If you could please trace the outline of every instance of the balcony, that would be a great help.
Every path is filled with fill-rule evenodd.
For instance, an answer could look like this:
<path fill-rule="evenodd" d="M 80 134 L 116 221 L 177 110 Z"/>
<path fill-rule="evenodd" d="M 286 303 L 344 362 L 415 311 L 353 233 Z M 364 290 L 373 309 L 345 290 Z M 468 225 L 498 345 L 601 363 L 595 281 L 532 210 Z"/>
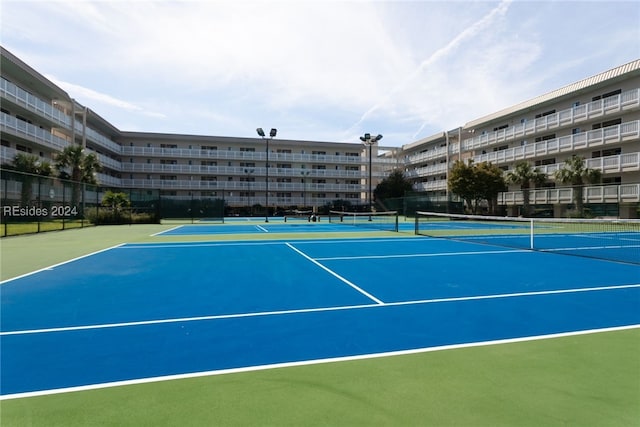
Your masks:
<path fill-rule="evenodd" d="M 628 184 L 585 187 L 583 193 L 585 203 L 627 203 L 640 202 L 640 184 Z M 557 188 L 555 189 L 545 189 L 531 190 L 530 195 L 530 204 L 568 204 L 573 203 L 573 188 Z M 505 192 L 500 194 L 498 199 L 502 205 L 520 205 L 524 203 L 522 191 L 516 191 L 514 192 Z"/>
<path fill-rule="evenodd" d="M 542 117 L 517 125 L 464 140 L 462 144 L 462 150 L 467 151 L 507 142 L 530 135 L 580 123 L 595 118 L 639 108 L 640 104 L 640 88 L 638 88 L 613 96 L 575 107 Z"/>
<path fill-rule="evenodd" d="M 4 113 L 0 113 L 0 132 L 10 134 L 24 139 L 41 145 L 49 149 L 58 150 L 60 151 L 69 144 L 66 140 L 52 135 L 50 132 L 28 123 L 15 117 L 8 115 Z"/>
<path fill-rule="evenodd" d="M 167 190 L 198 190 L 221 191 L 247 191 L 264 193 L 266 188 L 266 183 L 262 181 L 248 182 L 219 180 L 221 181 L 182 180 L 132 179 L 122 179 L 120 181 L 125 188 L 143 188 Z M 276 191 L 306 192 L 311 194 L 313 192 L 328 192 L 332 193 L 341 192 L 345 193 L 364 192 L 366 191 L 365 185 L 358 184 L 302 183 L 280 183 L 273 181 L 269 181 L 269 192 Z"/>
<path fill-rule="evenodd" d="M 634 121 L 617 125 L 540 142 L 536 143 L 483 154 L 473 157 L 474 163 L 490 162 L 496 165 L 561 153 L 572 153 L 578 150 L 604 146 L 639 139 L 640 137 L 640 121 Z"/>

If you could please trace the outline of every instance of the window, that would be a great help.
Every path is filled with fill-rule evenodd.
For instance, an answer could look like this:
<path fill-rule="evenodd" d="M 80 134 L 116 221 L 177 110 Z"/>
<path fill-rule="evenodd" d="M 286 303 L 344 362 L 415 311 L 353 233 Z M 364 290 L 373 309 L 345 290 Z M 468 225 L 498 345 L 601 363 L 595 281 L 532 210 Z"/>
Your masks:
<path fill-rule="evenodd" d="M 536 115 L 535 118 L 539 118 L 543 117 L 556 113 L 556 110 L 555 109 L 542 113 Z"/>
<path fill-rule="evenodd" d="M 255 152 L 255 148 L 251 147 L 240 147 L 240 151 L 243 152 Z"/>
<path fill-rule="evenodd" d="M 552 134 L 544 136 L 535 138 L 535 142 L 539 142 L 548 140 L 555 139 L 556 138 L 556 134 Z"/>
<path fill-rule="evenodd" d="M 210 151 L 214 151 L 218 149 L 217 146 L 201 146 L 201 150 Z"/>
<path fill-rule="evenodd" d="M 592 130 L 594 130 L 602 128 L 612 126 L 619 125 L 623 122 L 622 121 L 621 119 L 615 119 L 600 123 L 596 123 L 592 125 Z"/>
<path fill-rule="evenodd" d="M 554 158 L 547 158 L 549 159 L 544 159 L 536 160 L 535 162 L 535 166 L 551 165 L 556 163 L 556 159 Z"/>
<path fill-rule="evenodd" d="M 592 98 L 592 101 L 595 101 L 613 96 L 620 94 L 621 94 L 621 89 L 619 89 L 600 95 L 596 96 Z"/>
<path fill-rule="evenodd" d="M 618 177 L 610 177 L 602 178 L 602 183 L 605 184 L 621 184 L 622 180 L 621 181 L 621 177 L 617 176 Z"/>
<path fill-rule="evenodd" d="M 592 152 L 592 158 L 596 158 L 603 157 L 611 156 L 620 155 L 622 151 L 620 147 L 616 147 L 618 148 L 611 148 L 600 151 L 600 150 Z"/>
<path fill-rule="evenodd" d="M 493 130 L 494 132 L 500 130 L 507 128 L 508 128 L 509 125 L 507 124 L 506 124 L 493 128 Z"/>

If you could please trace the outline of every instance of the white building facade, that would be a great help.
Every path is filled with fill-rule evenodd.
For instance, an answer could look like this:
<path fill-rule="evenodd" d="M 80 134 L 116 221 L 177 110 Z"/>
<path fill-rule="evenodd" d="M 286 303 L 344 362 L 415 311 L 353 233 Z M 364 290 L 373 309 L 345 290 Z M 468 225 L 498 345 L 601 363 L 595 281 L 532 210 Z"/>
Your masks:
<path fill-rule="evenodd" d="M 640 198 L 640 59 L 567 86 L 509 108 L 469 122 L 458 128 L 405 145 L 402 150 L 406 174 L 413 182 L 416 190 L 425 192 L 435 199 L 447 200 L 452 197 L 447 188 L 448 173 L 454 161 L 490 162 L 506 171 L 512 170 L 518 162 L 526 161 L 547 174 L 548 183 L 531 191 L 531 203 L 543 209 L 553 210 L 556 216 L 564 214 L 573 197 L 573 189 L 555 182 L 554 174 L 572 154 L 585 158 L 587 167 L 600 170 L 602 174 L 602 184 L 587 186 L 584 193 L 585 203 L 592 206 L 593 213 L 598 216 L 637 217 Z M 499 202 L 508 214 L 517 214 L 523 202 L 522 192 L 513 184 L 507 192 L 500 195 Z"/>
<path fill-rule="evenodd" d="M 103 169 L 97 177 L 102 186 L 159 191 L 163 199 L 218 198 L 233 207 L 269 206 L 273 209 L 318 208 L 341 200 L 366 207 L 370 184 L 373 188 L 395 168 L 402 168 L 416 191 L 434 200 L 450 201 L 454 198 L 447 186 L 449 171 L 456 160 L 492 163 L 508 172 L 520 161 L 527 161 L 547 174 L 549 183 L 531 191 L 531 204 L 561 216 L 572 202 L 573 189 L 555 182 L 554 174 L 572 154 L 584 157 L 588 167 L 602 171 L 602 183 L 588 186 L 584 192 L 585 202 L 599 216 L 637 217 L 640 200 L 640 59 L 452 129 L 393 149 L 375 145 L 370 148 L 360 143 L 348 143 L 270 139 L 268 153 L 265 139 L 212 136 L 129 132 L 118 129 L 89 108 L 76 102 L 65 92 L 5 49 L 1 48 L 0 102 L 1 162 L 8 165 L 17 153 L 30 153 L 45 161 L 53 162 L 56 154 L 69 145 L 78 144 L 97 155 Z M 517 215 L 523 202 L 521 190 L 513 185 L 498 198 L 505 213 Z"/>

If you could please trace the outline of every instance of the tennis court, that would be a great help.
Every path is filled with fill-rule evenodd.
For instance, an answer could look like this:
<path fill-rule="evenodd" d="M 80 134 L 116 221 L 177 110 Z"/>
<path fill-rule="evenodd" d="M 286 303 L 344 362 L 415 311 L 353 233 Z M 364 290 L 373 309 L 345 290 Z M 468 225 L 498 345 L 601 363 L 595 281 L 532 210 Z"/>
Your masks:
<path fill-rule="evenodd" d="M 640 265 L 499 246 L 394 233 L 387 236 L 327 238 L 302 238 L 296 233 L 327 232 L 323 227 L 347 231 L 343 224 L 270 224 L 259 225 L 277 236 L 271 240 L 170 242 L 171 235 L 214 235 L 219 232 L 252 233 L 258 224 L 187 225 L 172 229 L 145 242 L 123 244 L 3 282 L 0 342 L 2 349 L 0 388 L 2 400 L 59 392 L 333 361 L 370 358 L 459 347 L 528 340 L 594 331 L 636 328 L 640 325 Z"/>

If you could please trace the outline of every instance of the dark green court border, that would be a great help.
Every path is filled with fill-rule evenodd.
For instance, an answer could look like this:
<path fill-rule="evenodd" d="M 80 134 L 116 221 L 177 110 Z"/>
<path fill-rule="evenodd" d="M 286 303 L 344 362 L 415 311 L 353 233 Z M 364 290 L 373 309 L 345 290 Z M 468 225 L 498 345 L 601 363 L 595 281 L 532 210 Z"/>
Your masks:
<path fill-rule="evenodd" d="M 544 340 L 440 351 L 384 358 L 296 367 L 136 385 L 4 401 L 0 401 L 0 426 L 223 426 L 424 426 L 635 426 L 640 424 L 640 328 Z M 170 227 L 145 225 L 100 227 L 1 239 L 3 279 L 21 274 L 125 242 L 158 241 L 149 235 Z"/>

